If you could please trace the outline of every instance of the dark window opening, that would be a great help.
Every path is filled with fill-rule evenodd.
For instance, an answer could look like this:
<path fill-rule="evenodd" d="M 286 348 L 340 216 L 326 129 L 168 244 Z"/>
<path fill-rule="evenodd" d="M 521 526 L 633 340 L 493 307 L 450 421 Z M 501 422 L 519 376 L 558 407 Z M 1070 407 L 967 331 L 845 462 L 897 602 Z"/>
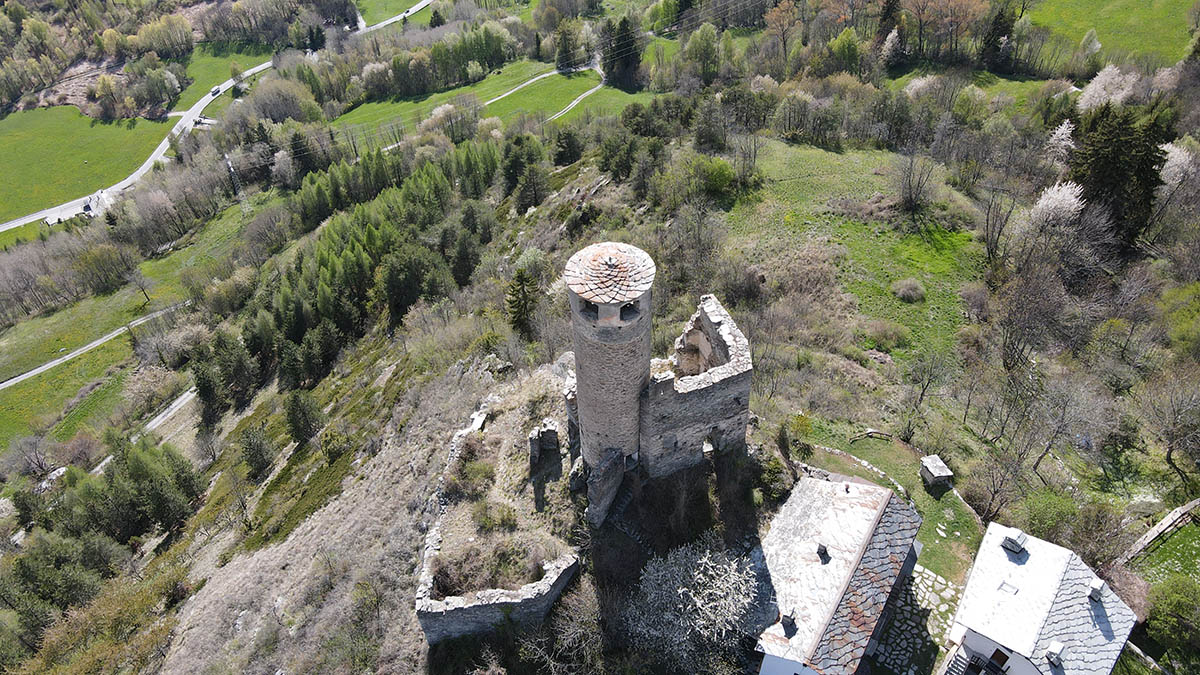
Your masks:
<path fill-rule="evenodd" d="M 637 318 L 639 312 L 635 303 L 627 303 L 620 308 L 620 319 L 623 321 L 628 321 Z"/>
<path fill-rule="evenodd" d="M 598 320 L 598 306 L 594 303 L 587 300 L 583 301 L 581 312 L 584 318 L 594 321 Z"/>

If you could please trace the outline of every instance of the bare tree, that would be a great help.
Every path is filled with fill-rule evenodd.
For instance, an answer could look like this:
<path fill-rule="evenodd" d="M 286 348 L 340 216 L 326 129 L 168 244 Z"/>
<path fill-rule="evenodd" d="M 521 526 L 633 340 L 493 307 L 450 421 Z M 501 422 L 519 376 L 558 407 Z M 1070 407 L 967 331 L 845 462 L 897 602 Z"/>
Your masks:
<path fill-rule="evenodd" d="M 1004 248 L 1005 234 L 1016 205 L 1015 199 L 999 190 L 992 190 L 985 211 L 985 217 L 982 229 L 985 246 L 986 260 L 990 266 L 1004 260 L 1006 252 Z"/>
<path fill-rule="evenodd" d="M 1200 375 L 1192 363 L 1186 367 L 1168 367 L 1152 380 L 1146 383 L 1136 395 L 1136 401 L 1146 421 L 1166 447 L 1166 461 L 1179 477 L 1186 487 L 1193 483 L 1187 472 L 1179 465 L 1178 457 L 1181 453 L 1196 465 L 1200 465 Z"/>
<path fill-rule="evenodd" d="M 898 156 L 895 163 L 893 176 L 899 200 L 899 204 L 903 211 L 913 214 L 927 206 L 933 197 L 932 182 L 935 166 L 931 158 L 913 153 L 906 153 Z"/>

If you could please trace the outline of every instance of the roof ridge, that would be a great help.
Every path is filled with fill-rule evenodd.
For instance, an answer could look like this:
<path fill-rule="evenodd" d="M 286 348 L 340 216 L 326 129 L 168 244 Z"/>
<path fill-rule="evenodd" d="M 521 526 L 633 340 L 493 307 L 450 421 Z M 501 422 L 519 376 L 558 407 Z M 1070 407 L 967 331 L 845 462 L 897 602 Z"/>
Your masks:
<path fill-rule="evenodd" d="M 821 625 L 821 630 L 816 632 L 814 638 L 804 654 L 805 664 L 811 659 L 827 630 L 830 622 L 846 595 L 850 583 L 862 562 L 862 558 L 874 537 L 876 531 L 884 513 L 891 501 L 897 495 L 889 488 L 872 484 L 870 487 L 875 487 L 888 491 L 888 498 L 882 501 L 882 505 L 878 509 L 871 523 L 868 534 L 860 545 L 854 560 L 854 564 L 842 584 L 841 589 L 837 596 L 837 602 L 832 603 Z"/>

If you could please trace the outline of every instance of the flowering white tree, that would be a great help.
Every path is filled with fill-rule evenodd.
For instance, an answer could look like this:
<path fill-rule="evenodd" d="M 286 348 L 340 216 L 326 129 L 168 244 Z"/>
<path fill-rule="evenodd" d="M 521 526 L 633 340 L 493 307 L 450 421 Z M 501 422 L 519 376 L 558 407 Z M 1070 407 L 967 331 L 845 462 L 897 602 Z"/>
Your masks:
<path fill-rule="evenodd" d="M 1084 89 L 1077 102 L 1079 110 L 1086 111 L 1107 103 L 1120 104 L 1133 96 L 1141 83 L 1142 77 L 1136 72 L 1123 73 L 1119 68 L 1110 64 L 1101 70 Z"/>
<path fill-rule="evenodd" d="M 629 639 L 637 649 L 661 655 L 673 665 L 686 672 L 702 672 L 704 660 L 713 652 L 734 646 L 740 638 L 749 633 L 750 611 L 755 594 L 755 574 L 746 558 L 733 556 L 723 549 L 719 537 L 710 531 L 698 540 L 673 550 L 665 557 L 656 557 L 646 564 L 625 613 Z"/>
<path fill-rule="evenodd" d="M 1066 165 L 1075 146 L 1073 139 L 1073 133 L 1076 127 L 1069 119 L 1064 121 L 1050 134 L 1045 146 L 1045 151 L 1047 160 L 1059 167 Z"/>
<path fill-rule="evenodd" d="M 933 86 L 940 77 L 936 75 L 928 75 L 919 77 L 913 79 L 905 86 L 904 91 L 910 98 L 915 99 L 931 91 Z"/>
<path fill-rule="evenodd" d="M 895 63 L 902 55 L 902 47 L 897 28 L 893 28 L 884 41 L 880 50 L 880 60 L 885 67 L 889 67 Z"/>
<path fill-rule="evenodd" d="M 1044 191 L 1031 211 L 1030 216 L 1030 223 L 1033 230 L 1042 231 L 1051 227 L 1060 227 L 1070 223 L 1078 217 L 1083 210 L 1084 202 L 1082 195 L 1082 186 L 1070 181 L 1057 183 Z"/>

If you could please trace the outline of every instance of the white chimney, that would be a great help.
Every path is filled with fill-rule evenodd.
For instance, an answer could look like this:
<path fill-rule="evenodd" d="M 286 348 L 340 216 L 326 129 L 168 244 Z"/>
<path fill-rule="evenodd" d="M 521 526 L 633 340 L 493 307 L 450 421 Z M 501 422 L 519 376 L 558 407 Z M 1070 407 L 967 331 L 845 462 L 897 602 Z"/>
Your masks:
<path fill-rule="evenodd" d="M 1106 587 L 1106 583 L 1098 577 L 1093 579 L 1090 585 L 1089 598 L 1093 601 L 1098 602 L 1102 600 L 1104 591 Z"/>
<path fill-rule="evenodd" d="M 1025 548 L 1025 544 L 1028 538 L 1024 532 L 1017 528 L 1010 528 L 1009 532 L 1003 539 L 1001 544 L 1003 548 L 1014 553 L 1021 553 Z"/>
<path fill-rule="evenodd" d="M 1062 662 L 1062 656 L 1066 647 L 1062 642 L 1056 640 L 1051 642 L 1051 643 L 1047 649 L 1046 656 L 1047 660 L 1052 664 L 1056 666 L 1061 666 Z"/>

